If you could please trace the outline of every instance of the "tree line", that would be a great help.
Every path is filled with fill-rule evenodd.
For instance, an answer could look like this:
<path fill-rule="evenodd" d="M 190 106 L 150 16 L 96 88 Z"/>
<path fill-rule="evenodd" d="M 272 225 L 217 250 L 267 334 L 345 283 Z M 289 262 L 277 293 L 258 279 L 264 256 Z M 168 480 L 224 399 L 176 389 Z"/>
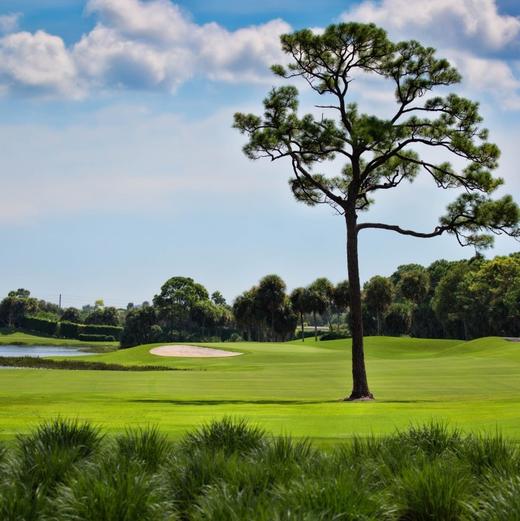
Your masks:
<path fill-rule="evenodd" d="M 55 304 L 33 298 L 27 289 L 12 290 L 0 303 L 0 327 L 22 328 L 27 317 L 53 318 L 62 322 L 123 326 L 121 341 L 123 347 L 162 341 L 285 341 L 297 338 L 332 339 L 352 336 L 348 280 L 334 284 L 323 276 L 304 287 L 298 287 L 289 292 L 281 276 L 271 274 L 262 278 L 259 283 L 241 294 L 229 306 L 219 290 L 210 294 L 204 286 L 188 277 L 173 277 L 166 281 L 150 303 L 146 302 L 140 305 L 129 304 L 126 309 L 104 307 L 100 301 L 93 307 L 61 309 Z M 427 338 L 451 338 L 470 339 L 485 336 L 520 336 L 520 252 L 487 260 L 479 254 L 468 260 L 452 261 L 438 260 L 426 267 L 418 264 L 402 264 L 388 277 L 377 275 L 365 282 L 362 289 L 362 311 L 364 334 L 369 335 L 405 335 Z"/>

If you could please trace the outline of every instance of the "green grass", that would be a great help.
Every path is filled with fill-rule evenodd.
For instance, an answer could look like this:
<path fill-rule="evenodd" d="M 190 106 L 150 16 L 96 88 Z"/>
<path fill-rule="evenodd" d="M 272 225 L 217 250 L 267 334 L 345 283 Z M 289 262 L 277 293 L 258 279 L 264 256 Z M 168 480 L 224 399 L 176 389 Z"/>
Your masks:
<path fill-rule="evenodd" d="M 88 342 L 72 339 L 64 339 L 37 335 L 18 331 L 14 332 L 6 329 L 0 329 L 0 345 L 29 345 L 52 346 L 79 346 L 103 348 L 109 347 L 113 349 L 117 348 L 119 342 Z"/>
<path fill-rule="evenodd" d="M 122 432 L 128 427 L 156 425 L 171 438 L 178 438 L 188 430 L 206 421 L 226 415 L 242 417 L 274 433 L 312 438 L 320 444 L 326 444 L 360 435 L 391 433 L 397 428 L 405 429 L 411 424 L 441 420 L 466 431 L 495 432 L 497 428 L 507 437 L 520 439 L 520 344 L 496 338 L 487 338 L 471 341 L 370 337 L 366 341 L 367 365 L 370 384 L 377 400 L 372 403 L 344 403 L 340 400 L 349 394 L 351 385 L 350 368 L 350 340 L 339 340 L 316 343 L 311 339 L 280 344 L 243 343 L 211 344 L 216 347 L 241 351 L 241 356 L 217 359 L 186 359 L 157 357 L 149 353 L 150 345 L 108 353 L 88 356 L 82 360 L 135 365 L 161 365 L 195 370 L 153 373 L 16 369 L 0 371 L 0 437 L 9 438 L 48 418 L 60 415 L 88 420 L 111 432 Z"/>

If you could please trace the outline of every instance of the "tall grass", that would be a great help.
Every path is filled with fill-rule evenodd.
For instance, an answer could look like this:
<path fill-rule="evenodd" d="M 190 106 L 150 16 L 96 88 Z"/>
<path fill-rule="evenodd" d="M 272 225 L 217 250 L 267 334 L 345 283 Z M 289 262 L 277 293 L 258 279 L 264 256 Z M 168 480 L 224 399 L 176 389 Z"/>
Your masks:
<path fill-rule="evenodd" d="M 225 418 L 202 426 L 173 445 L 154 427 L 131 429 L 114 438 L 105 438 L 89 424 L 60 419 L 43 424 L 27 436 L 19 436 L 14 445 L 0 450 L 0 520 L 7 521 L 211 521 L 520 521 L 520 459 L 516 445 L 500 436 L 468 436 L 444 424 L 417 425 L 391 436 L 360 438 L 332 449 L 318 450 L 307 441 L 270 437 L 263 430 L 240 420 Z"/>
<path fill-rule="evenodd" d="M 40 519 L 48 509 L 50 500 L 54 497 L 57 486 L 66 479 L 73 470 L 79 465 L 93 455 L 100 446 L 102 439 L 98 429 L 87 423 L 80 423 L 74 420 L 59 419 L 44 423 L 27 436 L 19 436 L 14 450 L 2 465 L 2 479 L 0 485 L 0 520 L 19 520 L 30 521 Z"/>
<path fill-rule="evenodd" d="M 405 469 L 396 479 L 394 485 L 390 487 L 388 502 L 395 504 L 399 519 L 414 521 L 456 521 L 460 519 L 464 519 L 468 512 L 468 505 L 471 487 L 475 485 L 466 467 L 458 461 L 449 457 L 417 464 Z"/>
<path fill-rule="evenodd" d="M 171 502 L 166 501 L 162 496 L 160 482 L 157 478 L 148 474 L 139 462 L 128 460 L 118 460 L 112 457 L 100 461 L 96 464 L 91 464 L 80 472 L 76 472 L 66 485 L 62 486 L 57 497 L 54 501 L 55 512 L 49 518 L 56 521 L 149 521 L 172 520 L 176 518 L 173 511 Z"/>
<path fill-rule="evenodd" d="M 225 417 L 219 421 L 213 421 L 202 426 L 193 432 L 187 434 L 182 443 L 183 450 L 187 452 L 204 449 L 213 450 L 221 450 L 228 454 L 237 453 L 244 454 L 254 449 L 258 448 L 264 443 L 266 436 L 265 431 L 258 427 L 250 425 L 243 419 L 234 419 L 230 417 Z"/>
<path fill-rule="evenodd" d="M 155 471 L 167 459 L 171 446 L 166 437 L 159 431 L 157 427 L 145 427 L 147 428 L 127 429 L 124 435 L 119 436 L 115 439 L 115 443 L 117 452 L 117 457 L 124 460 L 141 462 L 146 469 L 150 471 Z"/>

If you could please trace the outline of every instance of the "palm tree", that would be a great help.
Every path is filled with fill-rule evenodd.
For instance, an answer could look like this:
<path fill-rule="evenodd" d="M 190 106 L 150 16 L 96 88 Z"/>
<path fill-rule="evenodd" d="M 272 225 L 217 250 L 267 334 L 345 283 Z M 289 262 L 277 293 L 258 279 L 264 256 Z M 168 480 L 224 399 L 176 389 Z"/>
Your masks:
<path fill-rule="evenodd" d="M 293 310 L 299 315 L 301 327 L 301 335 L 302 341 L 303 343 L 305 338 L 304 331 L 304 315 L 307 313 L 312 311 L 311 302 L 311 298 L 308 289 L 301 287 L 294 289 L 290 296 L 290 300 Z"/>

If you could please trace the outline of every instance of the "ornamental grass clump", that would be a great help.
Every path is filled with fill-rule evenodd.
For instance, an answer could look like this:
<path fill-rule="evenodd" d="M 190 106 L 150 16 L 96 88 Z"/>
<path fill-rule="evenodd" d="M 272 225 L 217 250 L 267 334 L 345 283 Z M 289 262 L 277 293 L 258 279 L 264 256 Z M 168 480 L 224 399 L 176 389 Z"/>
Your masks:
<path fill-rule="evenodd" d="M 96 452 L 102 441 L 99 430 L 88 423 L 83 423 L 73 420 L 59 419 L 43 423 L 27 436 L 18 436 L 15 449 L 2 465 L 2 480 L 0 484 L 0 518 L 4 520 L 19 520 L 30 521 L 42 518 L 50 508 L 50 502 L 55 496 L 57 487 L 67 479 L 69 475 Z"/>
<path fill-rule="evenodd" d="M 182 443 L 182 449 L 188 453 L 205 448 L 212 450 L 221 450 L 228 454 L 236 453 L 243 454 L 260 447 L 266 440 L 266 434 L 264 430 L 259 427 L 250 425 L 243 419 L 234 419 L 229 417 L 225 417 L 218 421 L 213 421 L 186 435 Z"/>
<path fill-rule="evenodd" d="M 166 500 L 161 492 L 161 485 L 156 476 L 151 476 L 140 462 L 112 457 L 102 459 L 94 464 L 91 464 L 80 472 L 76 472 L 66 485 L 62 486 L 57 497 L 54 502 L 55 514 L 49 518 L 54 521 L 161 521 L 173 521 L 177 518 L 174 512 L 172 503 Z"/>
<path fill-rule="evenodd" d="M 225 418 L 210 423 L 188 434 L 179 442 L 169 442 L 156 427 L 133 428 L 113 438 L 105 438 L 89 424 L 59 419 L 44 424 L 27 435 L 19 435 L 14 445 L 0 446 L 0 520 L 5 521 L 242 521 L 515 521 L 520 519 L 520 461 L 516 444 L 498 435 L 466 435 L 441 423 L 414 426 L 391 435 L 357 438 L 320 450 L 306 440 L 272 436 L 240 419 Z"/>
<path fill-rule="evenodd" d="M 148 471 L 155 471 L 166 460 L 171 449 L 171 445 L 164 434 L 159 431 L 157 427 L 148 427 L 144 428 L 127 429 L 124 435 L 116 437 L 115 441 L 117 457 L 125 460 L 141 462 Z"/>
<path fill-rule="evenodd" d="M 472 492 L 476 487 L 476 483 L 473 479 L 467 466 L 461 463 L 452 457 L 430 460 L 425 460 L 407 468 L 397 477 L 393 483 L 389 483 L 387 504 L 394 506 L 390 510 L 395 510 L 399 520 L 408 521 L 455 521 L 467 519 Z"/>

